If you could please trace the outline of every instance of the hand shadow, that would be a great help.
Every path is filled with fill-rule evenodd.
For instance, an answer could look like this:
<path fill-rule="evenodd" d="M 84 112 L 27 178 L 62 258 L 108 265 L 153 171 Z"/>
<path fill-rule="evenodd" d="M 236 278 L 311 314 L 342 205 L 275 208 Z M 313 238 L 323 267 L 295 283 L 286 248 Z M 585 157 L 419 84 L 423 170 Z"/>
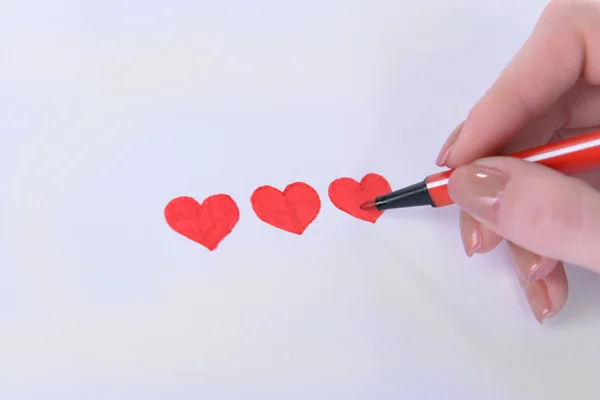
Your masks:
<path fill-rule="evenodd" d="M 565 265 L 569 286 L 569 291 L 567 301 L 563 309 L 557 316 L 551 319 L 560 324 L 567 323 L 571 324 L 576 321 L 587 320 L 591 319 L 600 320 L 600 274 L 591 271 L 577 266 L 569 265 Z"/>
<path fill-rule="evenodd" d="M 560 326 L 588 320 L 600 320 L 600 274 L 591 271 L 578 266 L 565 264 L 569 286 L 569 291 L 567 301 L 562 311 L 554 317 L 549 319 L 544 323 Z M 389 213 L 385 218 L 394 219 L 403 219 L 404 222 L 414 220 L 425 221 L 429 218 L 436 221 L 431 223 L 439 227 L 439 240 L 448 240 L 447 233 L 459 230 L 458 213 L 450 207 L 443 209 L 436 210 L 426 207 L 421 207 L 405 213 L 401 210 Z M 511 263 L 507 256 L 506 260 L 507 266 Z M 459 241 L 456 246 L 461 246 Z M 433 216 L 435 212 L 435 220 Z"/>

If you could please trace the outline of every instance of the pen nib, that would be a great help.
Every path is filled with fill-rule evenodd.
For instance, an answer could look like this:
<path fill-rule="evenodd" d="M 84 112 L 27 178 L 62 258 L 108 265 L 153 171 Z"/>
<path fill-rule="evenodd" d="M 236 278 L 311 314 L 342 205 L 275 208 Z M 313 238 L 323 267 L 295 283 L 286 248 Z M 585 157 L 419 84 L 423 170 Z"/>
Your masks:
<path fill-rule="evenodd" d="M 365 201 L 360 207 L 361 210 L 368 211 L 376 209 L 376 205 L 375 201 Z"/>

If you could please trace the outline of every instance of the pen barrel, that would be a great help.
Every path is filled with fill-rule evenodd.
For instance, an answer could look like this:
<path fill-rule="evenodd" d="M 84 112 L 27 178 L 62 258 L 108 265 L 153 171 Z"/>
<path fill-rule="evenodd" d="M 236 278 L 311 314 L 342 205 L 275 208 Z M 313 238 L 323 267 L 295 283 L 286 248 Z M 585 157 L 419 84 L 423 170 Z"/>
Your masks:
<path fill-rule="evenodd" d="M 600 131 L 583 135 L 531 149 L 513 153 L 507 156 L 521 159 L 525 161 L 537 163 L 548 167 L 565 174 L 573 174 L 600 168 Z M 448 170 L 432 175 L 426 178 L 425 182 L 431 198 L 436 207 L 443 207 L 454 203 L 449 195 L 447 184 L 451 175 L 454 170 Z"/>
<path fill-rule="evenodd" d="M 449 205 L 454 204 L 453 200 L 449 196 L 447 184 L 450 176 L 454 170 L 448 170 L 432 175 L 428 176 L 425 181 L 426 186 L 430 197 L 435 207 L 441 207 Z"/>

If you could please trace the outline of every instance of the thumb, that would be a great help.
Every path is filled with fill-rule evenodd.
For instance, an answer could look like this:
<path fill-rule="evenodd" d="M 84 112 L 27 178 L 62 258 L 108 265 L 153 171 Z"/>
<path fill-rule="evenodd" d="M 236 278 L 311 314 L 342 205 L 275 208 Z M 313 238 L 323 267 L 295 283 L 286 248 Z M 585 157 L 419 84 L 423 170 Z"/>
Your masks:
<path fill-rule="evenodd" d="M 581 180 L 567 176 L 541 165 L 510 157 L 493 157 L 476 161 L 471 164 L 459 167 L 452 174 L 448 183 L 449 195 L 456 204 L 485 226 L 511 242 L 541 256 L 579 265 L 600 273 L 600 193 Z"/>

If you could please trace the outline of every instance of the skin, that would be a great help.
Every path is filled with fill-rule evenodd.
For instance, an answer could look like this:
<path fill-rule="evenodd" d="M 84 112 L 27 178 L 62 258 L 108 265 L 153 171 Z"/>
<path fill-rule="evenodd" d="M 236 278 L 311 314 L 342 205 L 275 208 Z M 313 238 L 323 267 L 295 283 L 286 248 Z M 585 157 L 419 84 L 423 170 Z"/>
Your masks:
<path fill-rule="evenodd" d="M 568 282 L 563 263 L 571 263 L 600 273 L 600 170 L 574 176 L 566 176 L 542 166 L 502 155 L 600 129 L 600 2 L 596 0 L 553 0 L 544 10 L 530 37 L 492 86 L 470 111 L 467 117 L 446 141 L 437 159 L 437 165 L 456 169 L 450 178 L 448 185 L 451 198 L 461 208 L 460 221 L 461 236 L 467 255 L 487 253 L 504 241 L 508 242 L 516 274 L 538 323 L 559 313 L 567 300 Z"/>

